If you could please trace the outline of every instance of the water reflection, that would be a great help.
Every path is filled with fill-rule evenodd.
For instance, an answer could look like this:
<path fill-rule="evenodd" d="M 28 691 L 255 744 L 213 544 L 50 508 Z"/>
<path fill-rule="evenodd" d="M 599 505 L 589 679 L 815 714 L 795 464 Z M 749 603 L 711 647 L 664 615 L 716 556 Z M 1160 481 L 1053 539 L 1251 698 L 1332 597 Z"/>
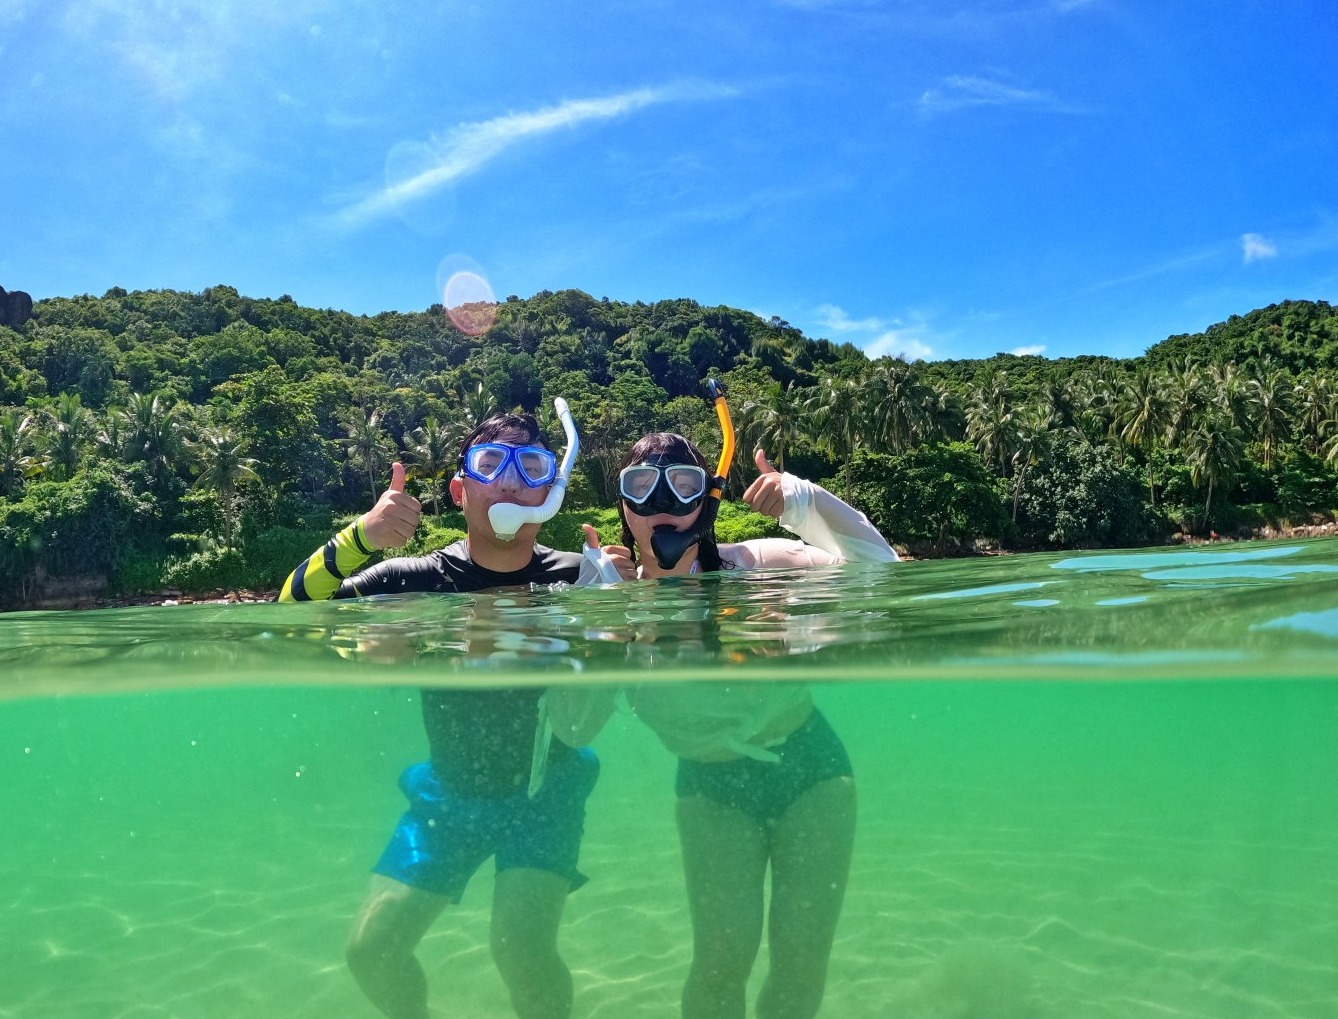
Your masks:
<path fill-rule="evenodd" d="M 577 1016 L 672 1018 L 693 948 L 689 910 L 718 907 L 740 930 L 719 952 L 752 945 L 756 910 L 737 908 L 742 879 L 701 885 L 689 904 L 682 869 L 698 864 L 708 878 L 755 865 L 756 833 L 770 839 L 776 800 L 759 779 L 790 747 L 763 734 L 771 717 L 826 719 L 844 745 L 860 795 L 846 896 L 835 932 L 825 1015 L 878 1019 L 888 1015 L 1127 1019 L 1259 1011 L 1320 1019 L 1336 1008 L 1332 918 L 1338 910 L 1338 774 L 1335 630 L 1338 596 L 1325 570 L 1299 569 L 1214 589 L 1174 585 L 1156 574 L 1179 566 L 1104 554 L 1102 570 L 1055 569 L 1056 557 L 899 565 L 895 570 L 691 579 L 618 590 L 551 590 L 337 605 L 200 607 L 0 617 L 7 748 L 0 764 L 0 808 L 12 834 L 0 847 L 0 1013 L 82 1019 L 141 1010 L 222 1019 L 242 1014 L 370 1016 L 337 956 L 367 870 L 403 809 L 394 778 L 422 755 L 427 705 L 500 685 L 528 698 L 591 696 L 605 716 L 595 738 L 603 772 L 587 803 L 577 872 L 593 878 L 565 905 L 562 949 L 576 976 Z M 461 1014 L 495 1015 L 506 993 L 488 958 L 494 874 L 486 867 L 421 953 L 434 988 Z M 397 835 L 401 864 L 415 867 L 414 841 L 451 815 L 440 792 L 410 768 L 411 823 Z M 731 812 L 704 816 L 699 865 L 675 829 L 677 783 L 719 796 Z M 535 759 L 533 725 L 476 749 L 526 785 Z M 555 735 L 542 785 L 561 803 L 581 799 L 582 775 Z M 676 763 L 732 739 L 751 749 L 719 772 Z M 964 599 L 919 596 L 1044 582 L 1047 605 L 1021 606 L 1015 589 Z M 1285 566 L 1338 565 L 1338 543 L 1288 546 Z M 832 761 L 830 736 L 809 730 L 797 771 Z M 842 851 L 841 824 L 828 819 L 798 855 Z M 134 696 L 46 697 L 41 692 L 145 691 Z M 988 674 L 1066 682 L 959 683 Z M 471 734 L 444 730 L 437 736 L 462 752 Z M 1228 677 L 1236 683 L 1125 682 Z M 811 676 L 881 681 L 806 685 Z"/>
<path fill-rule="evenodd" d="M 621 684 L 699 679 L 703 667 L 748 680 L 812 680 L 1035 677 L 1038 662 L 1080 650 L 1100 654 L 1103 679 L 1145 678 L 1146 655 L 1172 651 L 1175 668 L 1159 678 L 1219 678 L 1222 652 L 1231 651 L 1232 672 L 1334 675 L 1331 645 L 1295 639 L 1315 627 L 1287 627 L 1280 619 L 1338 609 L 1338 541 L 1320 540 L 1230 553 L 1170 552 L 1008 557 L 968 562 L 921 562 L 743 575 L 714 575 L 604 589 L 539 588 L 519 600 L 511 593 L 390 597 L 363 602 L 158 607 L 74 613 L 14 613 L 0 617 L 0 698 L 245 683 L 486 686 L 505 673 L 513 683 L 547 685 L 557 677 Z"/>

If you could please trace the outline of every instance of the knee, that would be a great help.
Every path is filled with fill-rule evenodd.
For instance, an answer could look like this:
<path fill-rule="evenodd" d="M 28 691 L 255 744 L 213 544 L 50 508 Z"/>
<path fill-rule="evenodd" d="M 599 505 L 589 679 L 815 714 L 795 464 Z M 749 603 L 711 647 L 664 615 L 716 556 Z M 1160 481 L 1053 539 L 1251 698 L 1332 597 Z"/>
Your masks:
<path fill-rule="evenodd" d="M 682 989 L 681 1010 L 685 1019 L 720 1015 L 743 1016 L 746 1010 L 747 983 L 750 967 L 734 965 L 725 966 L 717 959 L 705 959 L 699 955 L 694 957 Z"/>
<path fill-rule="evenodd" d="M 754 959 L 740 956 L 734 953 L 695 953 L 690 968 L 690 982 L 700 988 L 707 989 L 716 994 L 733 989 L 741 991 L 747 985 Z"/>
<path fill-rule="evenodd" d="M 555 939 L 550 940 L 534 936 L 529 932 L 512 930 L 505 933 L 494 932 L 490 939 L 491 954 L 495 964 L 504 977 L 544 972 L 561 966 Z"/>
<path fill-rule="evenodd" d="M 817 1015 L 824 996 L 825 986 L 825 972 L 813 972 L 802 975 L 773 969 L 763 987 L 758 999 L 756 1012 L 758 1019 L 812 1019 Z"/>
<path fill-rule="evenodd" d="M 378 961 L 385 958 L 385 952 L 378 948 L 362 929 L 356 929 L 350 933 L 345 945 L 345 958 L 349 969 L 356 973 L 364 973 L 377 967 Z"/>
<path fill-rule="evenodd" d="M 356 974 L 374 972 L 411 955 L 413 946 L 405 944 L 402 939 L 387 936 L 370 925 L 359 924 L 350 933 L 345 945 L 345 958 L 348 966 Z"/>

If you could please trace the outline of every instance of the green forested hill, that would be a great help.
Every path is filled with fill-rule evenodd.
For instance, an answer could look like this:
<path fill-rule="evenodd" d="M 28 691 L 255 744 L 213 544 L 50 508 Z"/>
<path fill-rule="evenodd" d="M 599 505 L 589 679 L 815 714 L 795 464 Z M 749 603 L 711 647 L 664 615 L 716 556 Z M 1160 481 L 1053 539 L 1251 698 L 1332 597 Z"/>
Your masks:
<path fill-rule="evenodd" d="M 1233 363 L 1247 367 L 1266 359 L 1294 374 L 1318 370 L 1338 370 L 1338 311 L 1324 301 L 1285 301 L 1211 326 L 1202 333 L 1173 336 L 1149 348 L 1143 360 L 1152 365 L 1165 365 L 1188 359 L 1200 362 Z"/>
<path fill-rule="evenodd" d="M 1221 530 L 1271 516 L 1324 512 L 1338 504 L 1334 470 L 1338 457 L 1338 317 L 1325 302 L 1289 301 L 1158 343 L 1137 359 L 1016 357 L 919 363 L 869 359 L 854 347 L 806 337 L 783 321 L 683 299 L 627 304 L 568 290 L 505 300 L 481 337 L 462 333 L 442 307 L 366 316 L 300 307 L 291 298 L 253 299 L 220 285 L 198 293 L 143 291 L 42 300 L 21 331 L 0 327 L 0 560 L 8 567 L 0 601 L 21 599 L 37 576 L 101 570 L 121 589 L 233 575 L 267 581 L 302 548 L 288 548 L 371 504 L 395 456 L 408 462 L 416 489 L 439 510 L 461 434 L 494 408 L 519 408 L 547 415 L 555 395 L 569 400 L 583 435 L 582 476 L 569 501 L 607 508 L 622 451 L 648 429 L 685 431 L 713 456 L 720 440 L 701 385 L 711 375 L 727 383 L 741 442 L 733 491 L 748 481 L 754 443 L 794 470 L 847 492 L 896 542 L 948 550 L 984 538 L 1025 546 L 1140 543 L 1181 528 Z"/>

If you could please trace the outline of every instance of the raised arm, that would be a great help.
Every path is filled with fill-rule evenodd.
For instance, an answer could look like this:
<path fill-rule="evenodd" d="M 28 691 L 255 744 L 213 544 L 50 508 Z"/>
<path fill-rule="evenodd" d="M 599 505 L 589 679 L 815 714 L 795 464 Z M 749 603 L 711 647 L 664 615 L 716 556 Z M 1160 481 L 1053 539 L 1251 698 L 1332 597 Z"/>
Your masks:
<path fill-rule="evenodd" d="M 761 474 L 744 494 L 743 499 L 753 510 L 776 518 L 781 525 L 795 534 L 807 544 L 828 553 L 831 562 L 894 562 L 900 560 L 896 552 L 865 515 L 820 486 L 791 474 L 778 472 L 767 460 L 764 451 L 760 449 L 755 452 L 755 461 Z"/>
<path fill-rule="evenodd" d="M 334 597 L 342 584 L 378 550 L 403 545 L 412 537 L 421 516 L 421 506 L 418 500 L 405 492 L 405 468 L 400 462 L 392 465 L 392 482 L 373 508 L 338 533 L 297 567 L 288 577 L 280 592 L 279 601 L 325 600 Z"/>

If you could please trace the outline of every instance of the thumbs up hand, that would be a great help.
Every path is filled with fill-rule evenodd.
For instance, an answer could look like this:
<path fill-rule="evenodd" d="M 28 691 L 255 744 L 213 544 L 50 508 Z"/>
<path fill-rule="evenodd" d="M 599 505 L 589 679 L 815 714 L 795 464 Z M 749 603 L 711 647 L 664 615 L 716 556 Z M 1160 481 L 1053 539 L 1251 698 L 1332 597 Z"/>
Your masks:
<path fill-rule="evenodd" d="M 755 511 L 776 519 L 780 519 L 785 507 L 781 481 L 782 475 L 767 459 L 764 450 L 759 448 L 755 453 L 755 463 L 761 475 L 748 487 L 743 496 L 743 501 Z"/>
<path fill-rule="evenodd" d="M 623 580 L 637 580 L 637 567 L 632 558 L 631 549 L 621 545 L 601 546 L 604 553 L 614 565 Z M 593 549 L 601 549 L 599 536 L 595 528 L 589 524 L 581 524 L 582 529 L 585 535 L 586 547 Z"/>
<path fill-rule="evenodd" d="M 363 534 L 370 547 L 374 549 L 390 548 L 402 546 L 411 538 L 421 517 L 421 502 L 405 492 L 405 469 L 403 463 L 395 462 L 392 466 L 392 476 L 389 488 L 384 492 L 374 507 L 361 518 Z"/>

